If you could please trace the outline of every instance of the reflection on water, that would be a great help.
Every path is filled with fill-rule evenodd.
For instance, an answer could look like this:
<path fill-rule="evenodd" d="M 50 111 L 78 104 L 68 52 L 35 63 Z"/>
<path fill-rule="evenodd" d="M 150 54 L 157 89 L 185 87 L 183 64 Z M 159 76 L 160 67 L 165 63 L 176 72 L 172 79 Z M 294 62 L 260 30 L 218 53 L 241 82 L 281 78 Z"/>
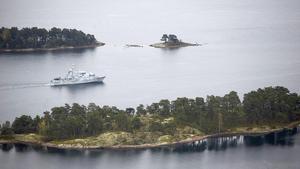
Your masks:
<path fill-rule="evenodd" d="M 272 145 L 289 146 L 293 146 L 295 143 L 295 136 L 298 132 L 299 128 L 295 128 L 291 129 L 284 129 L 284 130 L 263 135 L 243 136 L 218 137 L 212 138 L 208 138 L 203 140 L 197 141 L 191 143 L 174 145 L 176 147 L 161 147 L 150 149 L 153 152 L 201 152 L 206 150 L 211 151 L 222 151 L 228 148 L 233 148 L 244 145 L 248 147 L 255 146 L 261 146 L 265 144 Z M 99 149 L 93 150 L 67 150 L 55 148 L 48 147 L 44 148 L 40 146 L 28 145 L 17 143 L 19 144 L 0 144 L 3 151 L 9 151 L 14 148 L 17 152 L 22 152 L 30 150 L 43 151 L 51 153 L 57 153 L 67 155 L 78 155 L 87 154 L 96 155 L 106 151 L 122 153 L 135 152 L 140 152 L 144 150 L 103 150 Z"/>
<path fill-rule="evenodd" d="M 263 135 L 259 135 L 239 136 L 221 137 L 213 138 L 209 138 L 201 141 L 197 141 L 192 143 L 187 144 L 179 145 L 175 148 L 175 151 L 183 152 L 188 151 L 202 151 L 206 150 L 206 149 L 210 151 L 214 150 L 217 151 L 221 150 L 225 150 L 229 147 L 236 147 L 240 145 L 250 146 L 260 146 L 265 144 L 276 145 L 289 146 L 293 146 L 294 144 L 294 137 L 293 137 L 298 131 L 297 127 L 292 129 L 284 129 L 284 130 Z"/>
<path fill-rule="evenodd" d="M 13 144 L 0 144 L 0 148 L 4 151 L 11 151 L 9 150 L 13 149 Z"/>
<path fill-rule="evenodd" d="M 73 49 L 69 50 L 70 49 L 62 50 L 55 50 L 50 52 L 54 54 L 56 55 L 56 54 L 60 55 L 58 54 L 73 53 L 82 54 L 86 52 L 92 52 L 96 49 L 94 48 L 77 48 Z"/>
<path fill-rule="evenodd" d="M 36 56 L 42 56 L 48 54 L 58 55 L 71 54 L 73 53 L 78 54 L 82 54 L 86 52 L 91 52 L 95 50 L 95 48 L 74 48 L 72 49 L 67 49 L 51 50 L 32 51 L 22 52 L 17 52 L 1 53 L 0 51 L 0 57 L 2 56 L 1 54 L 10 55 L 12 56 L 17 54 L 18 55 L 27 56 L 25 55 Z"/>
<path fill-rule="evenodd" d="M 89 92 L 96 90 L 100 90 L 104 88 L 105 87 L 105 83 L 103 82 L 99 83 L 94 83 L 82 84 L 62 86 L 57 86 L 51 87 L 51 90 L 62 93 L 67 93 L 71 98 L 74 97 L 81 97 L 82 93 Z M 70 104 L 72 104 L 71 102 Z"/>
<path fill-rule="evenodd" d="M 62 168 L 83 169 L 81 168 L 98 169 L 104 168 L 115 169 L 133 169 L 131 168 L 146 169 L 160 168 L 167 169 L 198 168 L 242 169 L 264 169 L 268 168 L 277 169 L 287 168 L 294 169 L 298 169 L 300 164 L 298 158 L 300 147 L 300 134 L 288 134 L 284 137 L 290 141 L 286 144 L 275 144 L 269 143 L 271 136 L 265 136 L 264 144 L 256 144 L 261 141 L 255 137 L 251 139 L 243 137 L 233 137 L 213 138 L 192 144 L 180 146 L 175 149 L 162 148 L 142 150 L 88 150 L 83 151 L 71 150 L 63 150 L 51 148 L 46 149 L 38 146 L 27 146 L 23 144 L 4 144 L 0 145 L 1 149 L 0 156 L 1 169 L 24 169 L 22 168 L 39 169 L 46 166 L 57 169 Z"/>

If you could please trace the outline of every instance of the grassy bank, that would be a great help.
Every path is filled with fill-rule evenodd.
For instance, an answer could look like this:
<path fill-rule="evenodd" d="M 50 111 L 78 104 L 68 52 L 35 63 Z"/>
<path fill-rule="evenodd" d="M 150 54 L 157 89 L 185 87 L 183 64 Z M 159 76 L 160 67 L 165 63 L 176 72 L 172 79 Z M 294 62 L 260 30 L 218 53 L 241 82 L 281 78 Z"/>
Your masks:
<path fill-rule="evenodd" d="M 40 146 L 53 147 L 63 149 L 106 149 L 130 149 L 149 148 L 153 148 L 163 146 L 171 146 L 175 144 L 182 143 L 187 143 L 195 141 L 201 140 L 212 137 L 232 136 L 239 135 L 245 135 L 266 134 L 271 132 L 283 130 L 283 129 L 296 127 L 300 124 L 300 120 L 286 125 L 280 125 L 272 126 L 264 125 L 260 126 L 244 127 L 234 128 L 222 133 L 209 134 L 205 134 L 198 130 L 190 127 L 178 128 L 174 135 L 164 135 L 160 132 L 107 132 L 97 135 L 89 137 L 72 139 L 64 140 L 59 140 L 45 141 L 44 137 L 40 135 L 31 133 L 32 134 L 17 134 L 9 136 L 0 136 L 0 144 L 11 143 L 18 143 L 40 145 Z"/>

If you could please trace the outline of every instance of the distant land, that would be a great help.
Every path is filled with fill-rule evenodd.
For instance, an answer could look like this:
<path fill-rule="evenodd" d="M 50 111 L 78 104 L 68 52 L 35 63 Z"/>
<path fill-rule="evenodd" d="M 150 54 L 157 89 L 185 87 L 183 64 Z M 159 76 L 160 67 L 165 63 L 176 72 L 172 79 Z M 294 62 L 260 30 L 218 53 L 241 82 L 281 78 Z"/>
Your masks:
<path fill-rule="evenodd" d="M 218 96 L 207 96 L 206 100 L 200 97 L 193 98 L 178 98 L 172 101 L 165 99 L 147 106 L 140 104 L 136 109 L 130 108 L 123 110 L 113 106 L 105 106 L 101 107 L 92 103 L 87 106 L 76 104 L 51 108 L 51 112 L 46 111 L 42 117 L 39 116 L 33 117 L 25 115 L 15 118 L 12 124 L 8 121 L 1 125 L 0 130 L 0 144 L 20 143 L 25 144 L 31 144 L 64 149 L 123 149 L 150 148 L 188 144 L 208 138 L 235 136 L 259 137 L 267 135 L 277 138 L 279 132 L 278 139 L 282 133 L 295 133 L 300 123 L 300 96 L 296 93 L 290 93 L 287 88 L 276 86 L 278 87 L 268 87 L 254 91 L 245 94 L 243 102 L 241 102 L 236 92 L 233 91 L 222 97 Z"/>
<path fill-rule="evenodd" d="M 31 27 L 33 28 L 25 28 L 19 29 L 16 27 L 7 28 L 3 27 L 0 30 L 0 52 L 19 52 L 42 51 L 48 51 L 68 49 L 83 48 L 93 48 L 98 46 L 102 46 L 105 44 L 97 41 L 94 35 L 88 34 L 76 29 L 68 29 L 64 28 L 62 29 L 54 27 L 49 30 L 49 31 L 43 28 Z"/>
<path fill-rule="evenodd" d="M 150 45 L 151 47 L 160 48 L 166 48 L 168 49 L 177 48 L 191 46 L 200 46 L 200 44 L 196 43 L 190 43 L 184 42 L 178 39 L 176 35 L 172 34 L 166 35 L 168 34 L 163 34 L 162 38 L 160 40 L 164 42 L 162 43 L 155 43 Z"/>

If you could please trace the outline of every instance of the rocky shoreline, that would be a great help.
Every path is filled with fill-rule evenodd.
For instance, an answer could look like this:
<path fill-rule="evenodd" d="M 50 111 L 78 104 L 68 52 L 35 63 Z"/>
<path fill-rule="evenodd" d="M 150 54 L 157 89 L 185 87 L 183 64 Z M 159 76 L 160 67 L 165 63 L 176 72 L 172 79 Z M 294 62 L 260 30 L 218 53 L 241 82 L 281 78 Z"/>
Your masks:
<path fill-rule="evenodd" d="M 102 42 L 98 42 L 95 44 L 90 45 L 76 46 L 67 46 L 52 48 L 32 48 L 16 49 L 0 49 L 0 53 L 7 53 L 18 52 L 16 53 L 23 52 L 29 52 L 46 51 L 53 51 L 64 50 L 81 49 L 95 48 L 100 46 L 104 46 L 106 44 Z"/>
<path fill-rule="evenodd" d="M 102 42 L 98 42 L 98 43 L 90 45 L 78 46 L 67 46 L 52 48 L 31 48 L 13 49 L 0 49 L 0 53 L 10 53 L 35 52 L 44 52 L 59 51 L 64 50 L 83 49 L 94 48 L 105 45 L 106 44 Z M 149 45 L 150 47 L 159 48 L 170 49 L 174 49 L 183 47 L 194 46 L 201 46 L 201 44 L 195 43 L 188 43 L 184 42 L 174 43 L 169 43 L 166 42 L 162 43 L 156 43 Z M 138 45 L 126 44 L 125 47 L 143 47 L 142 45 Z"/>
<path fill-rule="evenodd" d="M 283 127 L 278 129 L 274 129 L 261 131 L 253 131 L 231 132 L 227 132 L 208 135 L 202 136 L 197 136 L 189 138 L 188 139 L 175 142 L 167 143 L 148 144 L 134 145 L 124 145 L 102 146 L 86 146 L 79 144 L 60 144 L 48 142 L 36 141 L 25 141 L 13 139 L 1 139 L 0 137 L 0 144 L 22 144 L 30 146 L 38 146 L 43 148 L 44 149 L 52 149 L 50 148 L 65 150 L 133 150 L 144 149 L 167 148 L 173 148 L 177 146 L 189 144 L 191 144 L 198 141 L 202 141 L 207 139 L 216 138 L 230 137 L 239 136 L 254 136 L 252 137 L 260 136 L 264 136 L 269 134 L 281 132 L 286 131 L 293 131 L 299 127 L 300 122 L 295 122 Z"/>
<path fill-rule="evenodd" d="M 193 43 L 180 42 L 176 43 L 171 43 L 166 42 L 162 43 L 157 43 L 149 45 L 152 47 L 159 48 L 173 49 L 176 48 L 191 46 L 199 46 L 202 44 L 196 44 L 198 43 L 193 44 Z"/>

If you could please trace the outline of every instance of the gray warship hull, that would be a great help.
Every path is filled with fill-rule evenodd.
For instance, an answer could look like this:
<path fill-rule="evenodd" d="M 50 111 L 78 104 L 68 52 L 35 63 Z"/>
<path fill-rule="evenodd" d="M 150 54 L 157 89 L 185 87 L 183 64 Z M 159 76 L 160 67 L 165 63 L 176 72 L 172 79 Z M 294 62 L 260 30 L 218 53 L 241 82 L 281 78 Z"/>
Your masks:
<path fill-rule="evenodd" d="M 91 79 L 75 80 L 77 79 L 73 80 L 68 80 L 62 79 L 58 81 L 52 81 L 50 82 L 50 86 L 59 86 L 74 85 L 82 84 L 95 83 L 103 83 L 103 81 L 105 77 L 105 76 L 101 77 L 98 77 Z"/>

